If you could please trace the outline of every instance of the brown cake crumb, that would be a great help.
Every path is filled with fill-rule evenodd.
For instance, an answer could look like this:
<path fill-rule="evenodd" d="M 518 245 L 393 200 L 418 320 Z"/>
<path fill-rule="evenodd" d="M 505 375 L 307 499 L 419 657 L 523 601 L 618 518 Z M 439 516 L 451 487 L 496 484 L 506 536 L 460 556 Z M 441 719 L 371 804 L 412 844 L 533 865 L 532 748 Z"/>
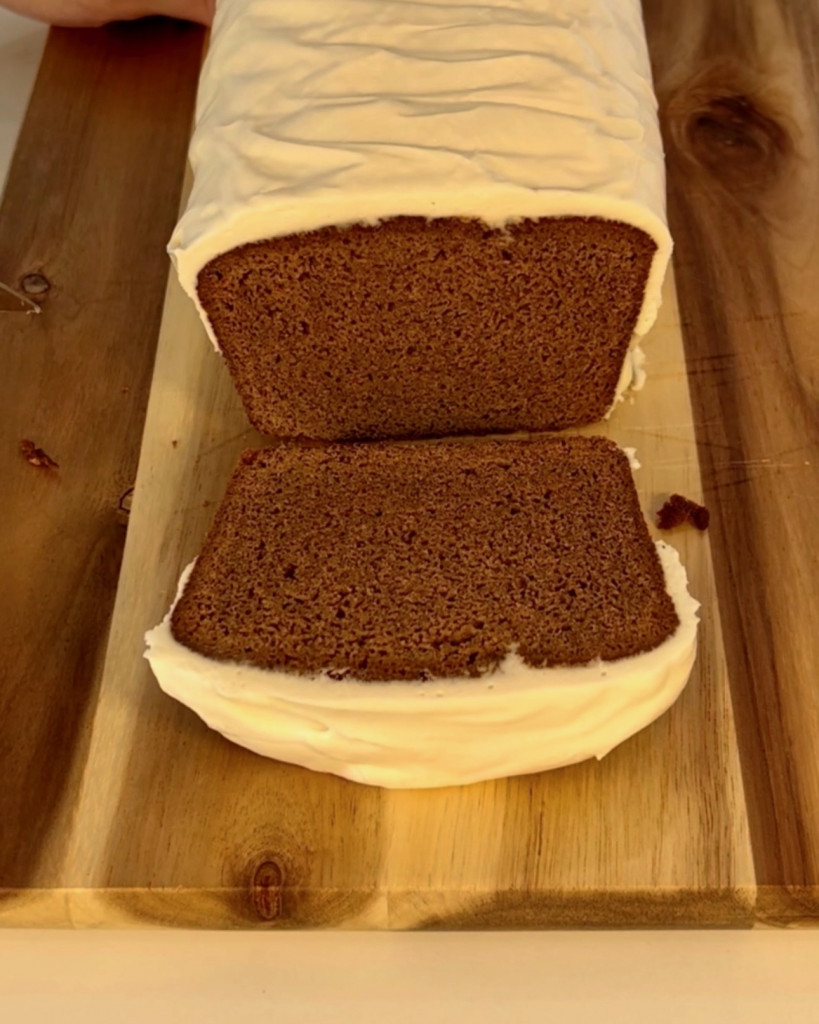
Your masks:
<path fill-rule="evenodd" d="M 181 643 L 207 657 L 306 674 L 328 671 L 332 677 L 374 681 L 476 676 L 492 671 L 514 649 L 529 666 L 570 665 L 622 658 L 657 647 L 679 624 L 659 559 L 641 512 L 628 459 L 616 445 L 602 438 L 549 438 L 526 441 L 445 442 L 419 446 L 384 443 L 317 446 L 286 445 L 243 453 L 171 622 L 172 634 Z"/>
<path fill-rule="evenodd" d="M 656 245 L 646 233 L 626 223 L 579 217 L 557 217 L 520 221 L 504 230 L 490 229 L 477 219 L 404 217 L 369 226 L 332 227 L 236 247 L 210 261 L 198 275 L 197 290 L 250 420 L 256 430 L 275 436 L 331 440 L 442 436 L 526 430 L 540 431 L 599 421 L 611 405 L 638 314 Z"/>
<path fill-rule="evenodd" d="M 690 523 L 702 532 L 709 527 L 710 515 L 707 508 L 679 494 L 672 494 L 658 512 L 656 518 L 657 526 L 663 530 L 669 530 L 686 523 Z"/>
<path fill-rule="evenodd" d="M 26 439 L 22 439 L 19 443 L 19 448 L 21 453 L 28 463 L 33 466 L 46 469 L 59 468 L 58 463 L 54 460 L 41 448 L 36 445 L 33 441 Z"/>

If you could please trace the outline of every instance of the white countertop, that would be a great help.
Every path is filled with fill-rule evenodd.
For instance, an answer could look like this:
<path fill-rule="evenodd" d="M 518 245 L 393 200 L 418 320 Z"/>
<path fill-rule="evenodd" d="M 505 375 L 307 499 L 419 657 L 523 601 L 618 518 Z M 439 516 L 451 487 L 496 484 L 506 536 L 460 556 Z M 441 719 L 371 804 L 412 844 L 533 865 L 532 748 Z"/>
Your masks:
<path fill-rule="evenodd" d="M 468 1024 L 547 1024 L 551 1019 L 579 1024 L 643 1024 L 764 1024 L 816 1024 L 819 1018 L 819 931 L 761 931 L 753 932 L 669 932 L 415 933 L 102 931 L 0 932 L 0 988 L 3 1018 L 8 1024 L 150 1022 L 317 1024 Z"/>
<path fill-rule="evenodd" d="M 18 16 L 0 8 L 0 192 L 5 182 L 8 167 L 36 74 L 47 33 L 47 27 Z"/>
<path fill-rule="evenodd" d="M 819 1024 L 819 930 L 789 932 L 760 929 L 753 932 L 591 932 L 395 934 L 318 932 L 52 931 L 0 931 L 0 1002 L 3 1022 L 82 1024 L 177 1021 L 293 1024 L 446 1022 L 543 1023 L 552 1009 L 574 1024 L 660 1021 L 664 1024 L 767 1024 L 780 1018 L 791 1024 Z M 46 36 L 45 28 L 0 10 L 0 184 L 4 181 Z"/>

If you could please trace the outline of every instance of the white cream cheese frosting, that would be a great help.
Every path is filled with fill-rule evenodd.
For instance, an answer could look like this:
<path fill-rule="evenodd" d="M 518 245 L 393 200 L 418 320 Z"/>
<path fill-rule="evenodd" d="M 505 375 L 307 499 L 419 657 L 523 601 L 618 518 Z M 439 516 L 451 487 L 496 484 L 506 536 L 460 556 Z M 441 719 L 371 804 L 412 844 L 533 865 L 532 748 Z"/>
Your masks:
<path fill-rule="evenodd" d="M 686 573 L 674 548 L 659 540 L 656 546 L 679 621 L 676 631 L 655 649 L 622 660 L 534 670 L 512 652 L 494 673 L 478 678 L 382 683 L 332 680 L 324 674 L 310 677 L 208 659 L 178 643 L 170 633 L 170 611 L 161 624 L 146 634 L 147 657 L 162 689 L 197 713 L 209 727 L 256 753 L 368 784 L 392 788 L 442 787 L 545 770 L 595 757 L 599 758 L 667 710 L 685 686 L 695 659 L 698 602 L 688 594 Z M 193 565 L 183 572 L 177 595 L 179 600 Z"/>
<path fill-rule="evenodd" d="M 470 217 L 498 228 L 523 218 L 574 215 L 620 220 L 647 231 L 657 246 L 635 331 L 635 342 L 654 322 L 672 246 L 666 223 L 664 161 L 639 0 L 345 0 L 219 0 L 208 54 L 201 77 L 190 157 L 195 177 L 189 203 L 168 245 L 181 283 L 196 304 L 213 343 L 218 344 L 196 295 L 197 274 L 210 259 L 241 244 L 336 225 L 374 223 L 398 215 Z M 637 364 L 629 355 L 617 393 L 627 386 Z"/>

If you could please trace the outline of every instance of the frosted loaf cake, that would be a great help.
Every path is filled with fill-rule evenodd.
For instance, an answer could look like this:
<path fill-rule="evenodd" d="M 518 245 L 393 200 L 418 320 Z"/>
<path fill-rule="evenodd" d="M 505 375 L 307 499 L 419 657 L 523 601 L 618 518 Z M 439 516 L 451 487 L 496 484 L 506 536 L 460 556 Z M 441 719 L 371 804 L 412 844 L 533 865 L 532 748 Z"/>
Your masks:
<path fill-rule="evenodd" d="M 274 435 L 343 439 L 557 428 L 601 419 L 630 379 L 635 344 L 654 321 L 672 244 L 665 223 L 663 157 L 639 0 L 488 0 L 484 2 L 220 0 L 200 87 L 191 155 L 195 178 L 189 202 L 169 246 L 181 283 L 196 303 L 211 339 L 222 351 L 254 427 Z"/>
<path fill-rule="evenodd" d="M 688 595 L 684 571 L 672 547 L 652 542 L 641 513 L 626 455 L 605 439 L 576 437 L 422 445 L 370 444 L 304 448 L 293 444 L 243 454 L 198 560 L 183 576 L 173 612 L 147 636 L 147 655 L 161 686 L 229 738 L 264 755 L 390 788 L 440 786 L 547 769 L 604 754 L 666 710 L 685 685 L 695 656 L 697 603 Z"/>

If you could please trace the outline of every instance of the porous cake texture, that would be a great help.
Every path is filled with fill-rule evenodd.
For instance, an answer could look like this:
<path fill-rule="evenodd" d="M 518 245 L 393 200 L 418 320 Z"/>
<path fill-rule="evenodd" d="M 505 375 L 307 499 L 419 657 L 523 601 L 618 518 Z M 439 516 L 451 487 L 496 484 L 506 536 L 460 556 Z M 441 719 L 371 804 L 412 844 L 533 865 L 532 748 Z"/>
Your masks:
<path fill-rule="evenodd" d="M 329 228 L 242 246 L 212 260 L 199 274 L 198 293 L 253 426 L 269 435 L 356 439 L 554 429 L 603 419 L 612 402 L 641 304 L 656 243 L 641 230 L 621 223 L 585 218 L 548 218 L 493 230 L 476 220 L 407 218 L 392 219 L 376 227 Z"/>
<path fill-rule="evenodd" d="M 627 456 L 608 439 L 574 437 L 509 442 L 287 446 L 244 452 L 170 623 L 175 641 L 205 657 L 303 675 L 367 681 L 410 681 L 484 676 L 495 671 L 511 653 L 535 669 L 623 659 L 658 647 L 680 624 L 654 546 L 641 513 Z"/>
<path fill-rule="evenodd" d="M 663 156 L 639 0 L 448 1 L 220 0 L 201 81 L 191 155 L 195 183 L 169 247 L 183 286 L 194 300 L 213 343 L 222 350 L 254 427 L 272 435 L 340 440 L 556 428 L 599 420 L 627 386 L 636 360 L 636 344 L 655 318 L 672 245 L 666 224 Z"/>

